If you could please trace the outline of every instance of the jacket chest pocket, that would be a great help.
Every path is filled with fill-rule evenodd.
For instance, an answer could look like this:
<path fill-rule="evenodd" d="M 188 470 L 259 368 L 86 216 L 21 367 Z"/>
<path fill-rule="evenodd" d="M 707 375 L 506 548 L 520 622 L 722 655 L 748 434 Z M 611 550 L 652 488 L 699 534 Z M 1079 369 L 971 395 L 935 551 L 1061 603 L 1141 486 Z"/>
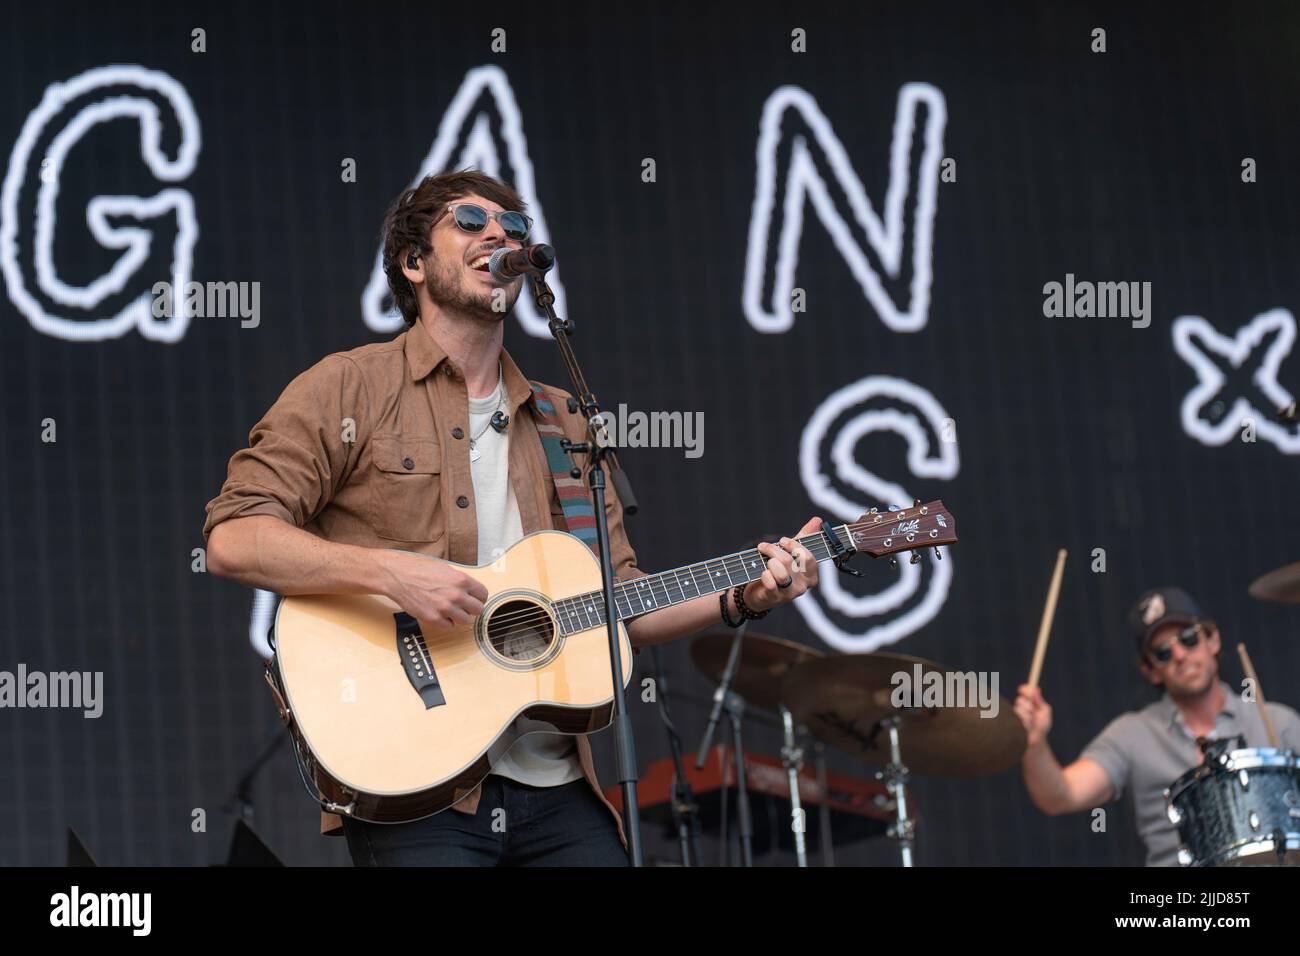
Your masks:
<path fill-rule="evenodd" d="M 440 444 L 436 439 L 407 437 L 398 435 L 374 435 L 370 442 L 373 465 L 372 523 L 377 535 L 387 539 L 406 542 L 431 542 L 440 539 L 447 529 L 441 496 L 442 458 Z"/>

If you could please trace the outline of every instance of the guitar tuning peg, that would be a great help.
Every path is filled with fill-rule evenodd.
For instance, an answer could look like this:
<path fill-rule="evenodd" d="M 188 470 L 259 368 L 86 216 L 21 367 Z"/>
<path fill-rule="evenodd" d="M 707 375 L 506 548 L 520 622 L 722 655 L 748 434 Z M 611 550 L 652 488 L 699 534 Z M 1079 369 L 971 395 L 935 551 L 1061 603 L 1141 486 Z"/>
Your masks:
<path fill-rule="evenodd" d="M 898 565 L 896 558 L 891 557 L 889 562 L 891 569 L 897 569 Z"/>
<path fill-rule="evenodd" d="M 918 552 L 912 552 L 909 562 L 909 564 L 914 565 L 920 561 L 920 556 Z"/>
<path fill-rule="evenodd" d="M 913 507 L 919 507 L 921 504 L 921 500 L 919 497 L 915 497 L 913 503 Z"/>
<path fill-rule="evenodd" d="M 942 560 L 942 556 L 940 548 L 936 546 L 933 550 L 934 550 L 935 560 Z"/>

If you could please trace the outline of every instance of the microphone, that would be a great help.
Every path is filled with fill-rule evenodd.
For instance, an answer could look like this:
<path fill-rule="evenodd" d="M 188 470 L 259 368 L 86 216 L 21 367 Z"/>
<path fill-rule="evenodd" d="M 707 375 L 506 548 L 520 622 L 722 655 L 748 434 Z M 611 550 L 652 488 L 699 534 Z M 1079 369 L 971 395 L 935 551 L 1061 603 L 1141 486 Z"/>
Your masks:
<path fill-rule="evenodd" d="M 498 280 L 504 282 L 511 281 L 527 274 L 541 274 L 553 267 L 555 260 L 555 251 L 550 245 L 542 243 L 528 246 L 517 250 L 499 249 L 491 255 L 488 266 L 490 273 Z"/>

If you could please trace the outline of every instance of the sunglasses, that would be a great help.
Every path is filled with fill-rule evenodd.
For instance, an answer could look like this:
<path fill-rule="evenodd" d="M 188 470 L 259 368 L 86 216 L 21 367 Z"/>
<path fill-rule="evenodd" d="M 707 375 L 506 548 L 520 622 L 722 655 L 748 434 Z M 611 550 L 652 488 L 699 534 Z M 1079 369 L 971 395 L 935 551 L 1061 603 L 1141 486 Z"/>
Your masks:
<path fill-rule="evenodd" d="M 1175 638 L 1185 648 L 1190 650 L 1196 647 L 1200 642 L 1202 625 L 1197 623 L 1187 627 Z M 1167 664 L 1172 658 L 1173 654 L 1172 642 L 1154 649 L 1150 653 L 1150 657 L 1156 664 L 1161 665 Z"/>
<path fill-rule="evenodd" d="M 475 234 L 483 232 L 490 221 L 496 220 L 509 240 L 523 243 L 527 241 L 532 225 L 532 220 L 522 213 L 514 211 L 491 211 L 473 203 L 459 203 L 449 205 L 443 216 L 450 212 L 456 226 L 464 232 Z"/>

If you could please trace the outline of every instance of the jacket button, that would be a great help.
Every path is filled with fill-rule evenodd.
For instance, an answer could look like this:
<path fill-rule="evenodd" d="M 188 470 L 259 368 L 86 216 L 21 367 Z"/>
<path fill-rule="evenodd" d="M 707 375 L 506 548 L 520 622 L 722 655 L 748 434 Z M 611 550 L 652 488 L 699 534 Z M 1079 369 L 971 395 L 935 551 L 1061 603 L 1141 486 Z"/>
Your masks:
<path fill-rule="evenodd" d="M 463 509 L 468 508 L 468 501 L 467 497 L 462 495 L 458 497 L 456 502 L 458 506 Z"/>
<path fill-rule="evenodd" d="M 462 439 L 464 435 L 463 431 L 460 427 L 456 427 L 452 429 L 451 435 L 456 439 Z"/>
<path fill-rule="evenodd" d="M 405 469 L 410 470 L 414 468 L 414 462 L 409 456 L 403 459 L 402 465 Z"/>

